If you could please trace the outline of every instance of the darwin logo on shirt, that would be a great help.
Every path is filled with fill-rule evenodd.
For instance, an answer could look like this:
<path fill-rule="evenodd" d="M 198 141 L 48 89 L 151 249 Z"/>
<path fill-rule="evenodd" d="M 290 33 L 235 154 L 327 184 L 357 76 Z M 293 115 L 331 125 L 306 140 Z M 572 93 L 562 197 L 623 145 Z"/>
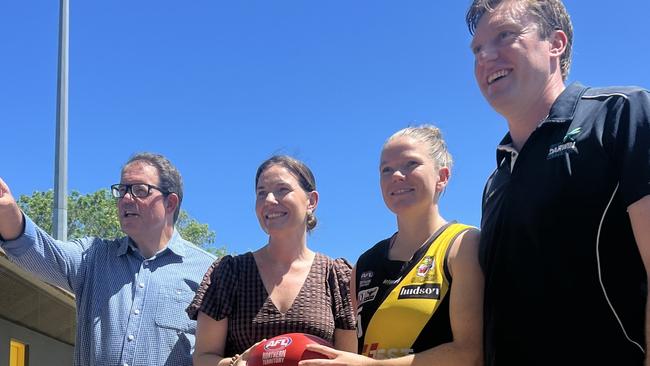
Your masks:
<path fill-rule="evenodd" d="M 576 146 L 576 137 L 581 133 L 581 129 L 582 128 L 578 127 L 567 133 L 561 142 L 550 146 L 549 151 L 547 156 L 547 160 L 551 159 L 556 158 L 565 154 L 577 154 L 578 150 Z"/>

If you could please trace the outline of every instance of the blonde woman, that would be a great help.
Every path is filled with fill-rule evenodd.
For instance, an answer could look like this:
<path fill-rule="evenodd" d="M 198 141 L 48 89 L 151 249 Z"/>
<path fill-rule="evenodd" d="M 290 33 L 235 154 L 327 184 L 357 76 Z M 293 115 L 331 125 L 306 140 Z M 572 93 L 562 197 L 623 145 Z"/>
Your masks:
<path fill-rule="evenodd" d="M 356 294 L 356 305 L 359 355 L 335 350 L 322 346 L 308 346 L 312 350 L 326 354 L 331 359 L 302 361 L 301 366 L 329 365 L 480 365 L 482 361 L 482 312 L 484 279 L 478 261 L 478 230 L 469 226 L 446 220 L 439 211 L 438 203 L 451 175 L 452 160 L 439 129 L 432 125 L 405 128 L 393 134 L 383 146 L 379 167 L 381 189 L 385 205 L 396 215 L 398 231 L 362 254 L 353 271 L 353 290 Z"/>

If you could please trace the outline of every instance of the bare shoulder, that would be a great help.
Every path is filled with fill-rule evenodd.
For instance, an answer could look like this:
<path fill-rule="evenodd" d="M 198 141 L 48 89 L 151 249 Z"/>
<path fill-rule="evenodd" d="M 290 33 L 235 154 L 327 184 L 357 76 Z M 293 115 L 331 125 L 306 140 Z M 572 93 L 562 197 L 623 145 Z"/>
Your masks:
<path fill-rule="evenodd" d="M 470 228 L 457 236 L 451 246 L 448 257 L 449 268 L 453 276 L 454 267 L 465 267 L 469 266 L 474 267 L 474 266 L 478 267 L 478 251 L 479 247 L 480 231 L 475 228 Z"/>
<path fill-rule="evenodd" d="M 462 255 L 466 252 L 470 252 L 478 250 L 479 241 L 480 237 L 480 231 L 476 228 L 472 227 L 461 233 L 456 237 L 451 245 L 450 252 L 450 258 Z"/>

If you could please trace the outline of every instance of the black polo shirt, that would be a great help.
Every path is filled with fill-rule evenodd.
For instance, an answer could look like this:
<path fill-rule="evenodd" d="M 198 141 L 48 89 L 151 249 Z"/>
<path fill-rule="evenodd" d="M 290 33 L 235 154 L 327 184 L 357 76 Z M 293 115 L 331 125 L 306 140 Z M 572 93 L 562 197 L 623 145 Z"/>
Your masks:
<path fill-rule="evenodd" d="M 629 205 L 650 194 L 650 95 L 647 90 L 631 87 L 589 88 L 573 83 L 555 101 L 548 116 L 531 135 L 518 154 L 506 147 L 511 141 L 508 134 L 497 152 L 497 168 L 486 184 L 483 200 L 481 260 L 486 277 L 485 307 L 486 365 L 641 365 L 643 358 L 646 291 L 646 273 L 637 248 L 626 209 Z"/>

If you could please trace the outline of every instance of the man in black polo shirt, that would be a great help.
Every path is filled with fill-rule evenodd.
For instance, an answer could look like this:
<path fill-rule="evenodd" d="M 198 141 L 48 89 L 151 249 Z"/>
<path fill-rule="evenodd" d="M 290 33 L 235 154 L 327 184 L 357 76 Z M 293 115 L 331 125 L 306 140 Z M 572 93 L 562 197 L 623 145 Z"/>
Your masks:
<path fill-rule="evenodd" d="M 486 278 L 485 305 L 485 353 L 487 365 L 643 365 L 648 342 L 645 332 L 650 322 L 646 307 L 648 285 L 646 269 L 650 267 L 650 93 L 640 88 L 588 88 L 576 83 L 564 86 L 571 60 L 572 25 L 561 0 L 474 0 L 467 14 L 467 21 L 472 37 L 471 48 L 475 57 L 475 76 L 480 90 L 491 106 L 507 120 L 509 131 L 498 148 L 496 169 L 486 184 L 483 201 L 481 259 Z"/>

